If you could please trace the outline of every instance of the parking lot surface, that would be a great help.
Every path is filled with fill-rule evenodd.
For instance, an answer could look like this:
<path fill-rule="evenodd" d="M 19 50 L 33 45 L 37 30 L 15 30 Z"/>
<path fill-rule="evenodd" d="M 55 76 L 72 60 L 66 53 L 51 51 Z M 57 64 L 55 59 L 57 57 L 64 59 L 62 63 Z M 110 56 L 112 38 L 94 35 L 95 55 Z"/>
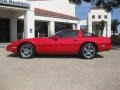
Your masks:
<path fill-rule="evenodd" d="M 0 47 L 0 90 L 120 90 L 120 50 L 112 50 L 108 52 L 104 52 L 98 53 L 98 55 L 93 59 L 89 60 L 81 59 L 76 56 L 45 56 L 47 55 L 41 56 L 36 56 L 35 58 L 31 59 L 21 59 L 16 56 L 16 55 L 6 51 L 5 48 Z"/>

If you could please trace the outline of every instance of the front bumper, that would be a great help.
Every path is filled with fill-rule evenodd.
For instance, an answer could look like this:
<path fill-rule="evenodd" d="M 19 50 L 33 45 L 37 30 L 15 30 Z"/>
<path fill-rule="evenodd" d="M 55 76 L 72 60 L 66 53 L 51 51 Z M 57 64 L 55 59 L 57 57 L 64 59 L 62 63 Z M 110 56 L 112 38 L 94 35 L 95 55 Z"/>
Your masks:
<path fill-rule="evenodd" d="M 13 45 L 8 45 L 6 48 L 6 50 L 14 53 L 17 53 L 17 46 Z"/>

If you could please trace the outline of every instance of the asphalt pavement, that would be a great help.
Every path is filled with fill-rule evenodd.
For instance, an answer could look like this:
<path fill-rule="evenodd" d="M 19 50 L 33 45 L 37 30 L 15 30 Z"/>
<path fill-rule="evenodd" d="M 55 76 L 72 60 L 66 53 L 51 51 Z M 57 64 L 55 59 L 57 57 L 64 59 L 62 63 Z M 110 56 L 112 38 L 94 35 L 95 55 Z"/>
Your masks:
<path fill-rule="evenodd" d="M 49 56 L 44 55 L 42 56 L 36 56 L 35 58 L 31 59 L 21 59 L 17 57 L 17 55 L 10 53 L 12 52 L 7 52 L 4 47 L 1 47 L 0 50 L 0 90 L 120 90 L 120 50 L 116 49 L 105 52 L 98 53 L 98 54 L 94 59 L 88 60 L 83 59 L 79 58 L 76 56 L 53 56 L 55 55 Z"/>

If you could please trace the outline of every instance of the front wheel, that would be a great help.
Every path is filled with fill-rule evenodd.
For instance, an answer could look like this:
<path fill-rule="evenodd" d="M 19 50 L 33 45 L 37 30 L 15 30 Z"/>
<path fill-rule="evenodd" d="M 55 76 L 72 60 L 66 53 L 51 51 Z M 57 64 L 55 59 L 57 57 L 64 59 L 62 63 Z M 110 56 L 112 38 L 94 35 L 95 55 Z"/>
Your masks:
<path fill-rule="evenodd" d="M 35 53 L 35 49 L 34 49 L 33 45 L 32 45 L 28 43 L 24 43 L 26 44 L 22 44 L 19 49 L 18 53 L 20 58 L 25 58 L 23 59 L 32 58 L 33 57 Z"/>
<path fill-rule="evenodd" d="M 81 47 L 80 54 L 83 58 L 87 59 L 91 59 L 95 56 L 96 52 L 96 46 L 95 45 L 90 43 L 87 43 L 85 44 Z"/>

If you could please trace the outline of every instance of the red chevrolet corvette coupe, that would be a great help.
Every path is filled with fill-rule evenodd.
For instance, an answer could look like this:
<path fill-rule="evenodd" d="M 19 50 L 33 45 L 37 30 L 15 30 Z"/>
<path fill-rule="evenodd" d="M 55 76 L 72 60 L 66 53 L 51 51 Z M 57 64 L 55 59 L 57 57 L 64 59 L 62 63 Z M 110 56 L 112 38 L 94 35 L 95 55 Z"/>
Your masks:
<path fill-rule="evenodd" d="M 7 51 L 10 51 L 16 53 L 22 58 L 30 58 L 34 56 L 36 54 L 68 54 L 77 54 L 82 57 L 86 59 L 90 59 L 94 57 L 97 52 L 105 51 L 110 50 L 112 46 L 111 47 L 111 42 L 110 38 L 106 37 L 96 36 L 81 30 L 70 30 L 67 29 L 57 32 L 54 36 L 50 37 L 35 38 L 27 39 L 22 39 L 12 43 L 7 46 Z"/>

